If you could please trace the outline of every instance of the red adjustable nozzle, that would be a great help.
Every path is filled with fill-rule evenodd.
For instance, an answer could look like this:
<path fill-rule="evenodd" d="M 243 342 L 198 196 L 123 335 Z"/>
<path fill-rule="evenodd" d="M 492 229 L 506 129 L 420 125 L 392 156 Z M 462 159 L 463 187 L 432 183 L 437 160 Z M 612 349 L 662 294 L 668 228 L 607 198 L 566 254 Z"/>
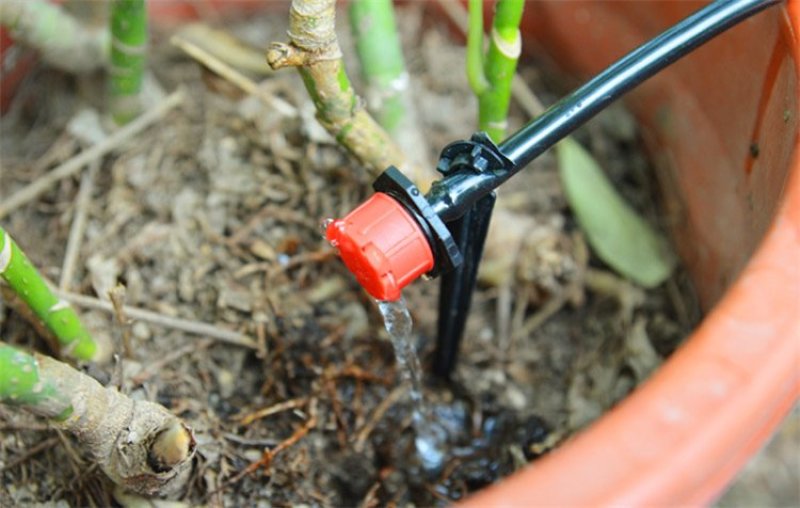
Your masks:
<path fill-rule="evenodd" d="M 401 289 L 434 266 L 434 258 L 426 237 L 418 224 L 406 209 L 390 196 L 379 191 L 343 219 L 333 220 L 326 229 L 326 238 L 337 248 L 345 264 L 368 293 L 378 300 L 398 300 Z"/>

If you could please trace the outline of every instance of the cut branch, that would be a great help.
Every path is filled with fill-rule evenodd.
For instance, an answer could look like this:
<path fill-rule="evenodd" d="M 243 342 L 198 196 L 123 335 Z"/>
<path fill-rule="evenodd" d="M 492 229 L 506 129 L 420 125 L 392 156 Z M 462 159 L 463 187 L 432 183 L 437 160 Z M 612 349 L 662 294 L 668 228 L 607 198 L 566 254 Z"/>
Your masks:
<path fill-rule="evenodd" d="M 215 339 L 219 341 L 254 349 L 256 349 L 256 344 L 253 339 L 243 334 L 206 323 L 168 316 L 143 309 L 127 306 L 122 307 L 126 316 L 132 319 L 150 323 L 156 325 L 189 333 Z M 56 291 L 57 295 L 67 301 L 82 307 L 101 310 L 112 313 L 114 312 L 114 307 L 111 302 L 104 301 L 93 297 L 61 291 Z"/>
<path fill-rule="evenodd" d="M 125 488 L 149 496 L 161 496 L 173 494 L 182 489 L 190 475 L 195 442 L 191 429 L 160 405 L 146 401 L 135 401 L 111 388 L 105 388 L 92 378 L 57 360 L 38 354 L 31 355 L 0 342 L 0 403 L 22 408 L 36 415 L 49 419 L 56 427 L 71 433 L 113 482 Z"/>
<path fill-rule="evenodd" d="M 388 135 L 366 111 L 360 98 L 355 94 L 345 71 L 340 48 L 335 34 L 335 0 L 292 0 L 290 12 L 289 43 L 272 43 L 267 54 L 267 61 L 273 69 L 292 66 L 298 68 L 306 88 L 316 107 L 318 120 L 332 136 L 375 174 L 382 172 L 391 164 L 412 175 L 420 182 L 427 180 L 421 168 L 414 167 Z"/>

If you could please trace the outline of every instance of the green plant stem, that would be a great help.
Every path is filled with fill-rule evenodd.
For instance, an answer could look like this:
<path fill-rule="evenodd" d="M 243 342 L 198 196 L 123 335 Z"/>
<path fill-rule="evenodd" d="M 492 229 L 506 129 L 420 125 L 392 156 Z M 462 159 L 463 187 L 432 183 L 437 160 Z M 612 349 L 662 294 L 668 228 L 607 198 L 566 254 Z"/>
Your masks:
<path fill-rule="evenodd" d="M 0 342 L 0 400 L 3 404 L 33 408 L 38 415 L 62 421 L 74 411 L 68 397 L 61 393 L 50 379 L 43 379 L 40 374 L 39 364 L 33 356 L 4 344 Z"/>
<path fill-rule="evenodd" d="M 398 145 L 404 154 L 419 171 L 416 182 L 426 184 L 436 177 L 428 157 L 429 145 L 420 128 L 415 101 L 410 84 L 410 78 L 405 66 L 392 0 L 351 0 L 349 14 L 351 29 L 354 37 L 362 75 L 366 86 L 367 108 Z"/>
<path fill-rule="evenodd" d="M 36 415 L 50 419 L 56 427 L 74 434 L 78 443 L 116 484 L 144 495 L 168 495 L 183 487 L 190 475 L 195 443 L 191 430 L 159 404 L 145 401 L 135 401 L 111 388 L 105 388 L 89 376 L 61 362 L 39 354 L 30 354 L 0 342 L 0 403 L 25 410 Z"/>
<path fill-rule="evenodd" d="M 18 296 L 23 300 L 54 334 L 63 349 L 62 353 L 80 360 L 92 360 L 99 348 L 82 324 L 74 310 L 65 302 L 54 295 L 36 269 L 6 231 L 0 227 L 0 275 Z"/>
<path fill-rule="evenodd" d="M 467 30 L 467 41 L 466 68 L 468 81 L 474 93 L 479 97 L 487 91 L 490 87 L 484 68 L 484 57 L 483 38 L 484 34 L 483 21 L 483 0 L 469 0 L 468 6 L 469 10 L 469 14 Z"/>
<path fill-rule="evenodd" d="M 363 107 L 362 102 L 355 94 L 345 70 L 335 31 L 335 0 L 293 0 L 290 7 L 289 43 L 272 43 L 266 57 L 273 70 L 290 66 L 297 67 L 317 111 L 318 120 L 334 138 L 375 174 L 382 172 L 390 165 L 394 165 L 413 174 L 418 174 L 418 169 L 413 166 L 390 137 Z"/>
<path fill-rule="evenodd" d="M 111 11 L 111 61 L 110 94 L 112 116 L 117 124 L 124 124 L 139 114 L 142 108 L 140 97 L 146 58 L 147 38 L 147 13 L 145 0 L 113 0 Z"/>
<path fill-rule="evenodd" d="M 483 4 L 482 0 L 469 0 L 469 20 L 467 50 L 467 72 L 469 83 L 479 100 L 479 128 L 487 133 L 496 142 L 500 142 L 505 136 L 507 125 L 507 117 L 511 93 L 511 84 L 521 50 L 521 39 L 519 28 L 525 0 L 497 0 L 492 30 L 487 51 L 484 57 L 483 44 L 483 21 L 482 16 Z"/>
<path fill-rule="evenodd" d="M 388 132 L 395 134 L 396 130 L 401 124 L 405 109 L 403 102 L 403 92 L 407 89 L 408 80 L 397 30 L 392 0 L 352 0 L 349 5 L 350 25 L 356 44 L 356 49 L 361 65 L 362 74 L 370 90 L 368 94 L 368 104 L 376 104 L 374 109 L 378 121 Z"/>
<path fill-rule="evenodd" d="M 59 6 L 44 0 L 5 0 L 0 3 L 0 25 L 6 28 L 16 41 L 37 50 L 44 61 L 57 68 L 71 72 L 89 72 L 104 66 L 109 60 L 109 32 L 105 30 L 93 30 L 86 27 L 66 12 Z"/>

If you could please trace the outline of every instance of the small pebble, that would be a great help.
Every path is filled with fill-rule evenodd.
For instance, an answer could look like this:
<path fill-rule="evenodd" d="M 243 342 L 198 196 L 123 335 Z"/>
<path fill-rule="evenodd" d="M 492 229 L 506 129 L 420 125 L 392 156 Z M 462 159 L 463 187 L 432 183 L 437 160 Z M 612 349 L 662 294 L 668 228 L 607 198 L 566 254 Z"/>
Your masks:
<path fill-rule="evenodd" d="M 235 376 L 228 370 L 219 368 L 216 372 L 220 395 L 224 398 L 228 398 L 232 396 L 236 387 Z"/>
<path fill-rule="evenodd" d="M 151 339 L 152 333 L 148 325 L 140 321 L 135 321 L 132 326 L 132 333 L 135 338 L 139 340 L 145 341 Z"/>
<path fill-rule="evenodd" d="M 276 259 L 276 253 L 274 248 L 263 240 L 257 239 L 252 242 L 250 246 L 250 250 L 252 254 L 261 259 L 271 261 Z"/>

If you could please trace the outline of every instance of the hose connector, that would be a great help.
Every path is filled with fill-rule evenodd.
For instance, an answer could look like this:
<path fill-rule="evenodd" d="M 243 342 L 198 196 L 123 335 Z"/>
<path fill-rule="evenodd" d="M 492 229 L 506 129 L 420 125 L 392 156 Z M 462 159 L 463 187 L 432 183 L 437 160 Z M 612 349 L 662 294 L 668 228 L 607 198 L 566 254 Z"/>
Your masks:
<path fill-rule="evenodd" d="M 460 265 L 462 261 L 461 253 L 452 238 L 450 232 L 415 185 L 396 168 L 391 167 L 378 177 L 373 186 L 377 192 L 344 218 L 331 221 L 326 228 L 326 239 L 337 248 L 344 263 L 370 295 L 379 300 L 396 300 L 400 298 L 402 288 L 425 273 L 432 277 L 443 271 L 448 271 Z"/>
<path fill-rule="evenodd" d="M 343 262 L 369 294 L 378 300 L 396 300 L 400 298 L 402 288 L 434 267 L 434 257 L 426 237 L 419 225 L 400 203 L 386 194 L 378 192 L 344 218 L 335 220 L 327 226 L 326 238 L 338 249 Z"/>

